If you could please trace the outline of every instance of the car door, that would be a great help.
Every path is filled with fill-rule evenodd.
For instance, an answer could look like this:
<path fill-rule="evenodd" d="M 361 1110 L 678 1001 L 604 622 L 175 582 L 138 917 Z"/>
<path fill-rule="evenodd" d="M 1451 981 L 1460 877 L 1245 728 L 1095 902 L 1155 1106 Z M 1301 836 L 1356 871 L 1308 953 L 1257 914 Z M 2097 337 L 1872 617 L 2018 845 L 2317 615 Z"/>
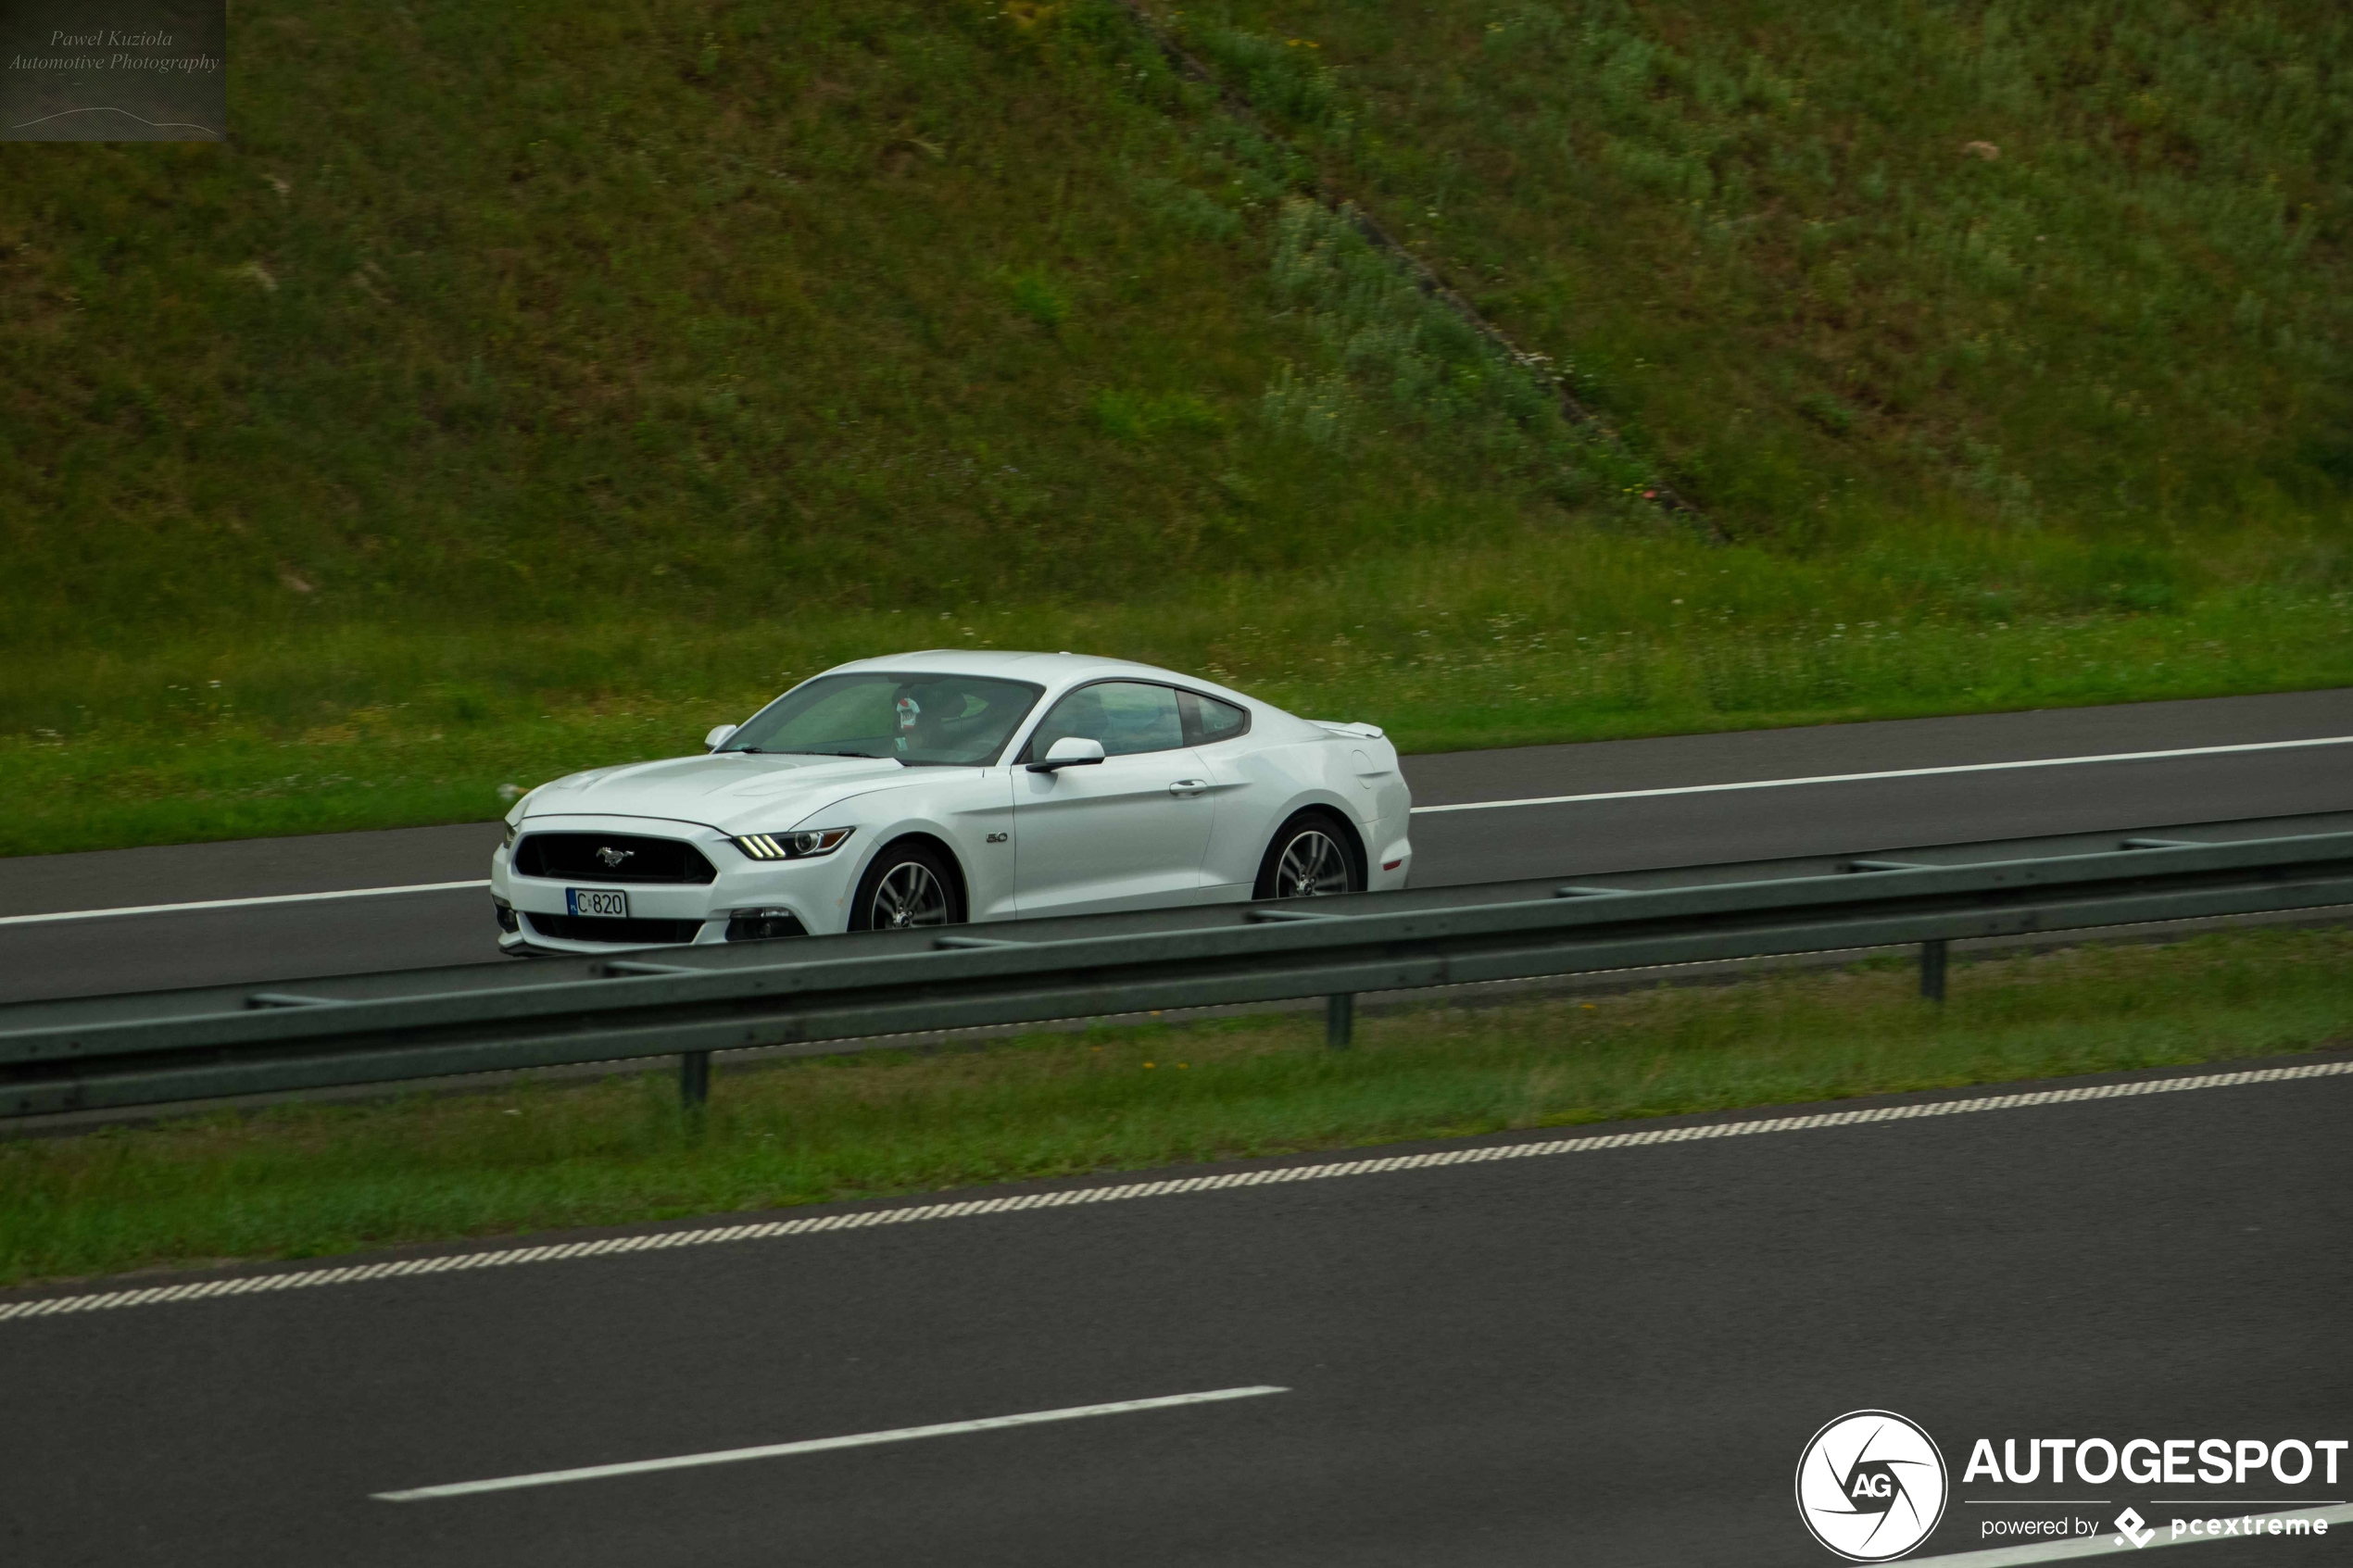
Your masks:
<path fill-rule="evenodd" d="M 1017 899 L 1023 918 L 1168 906 L 1194 902 L 1215 809 L 1203 768 L 1185 740 L 1176 693 L 1167 685 L 1108 680 L 1068 692 L 1038 725 L 1018 760 L 1041 759 L 1054 741 L 1068 735 L 1097 740 L 1106 752 L 1103 762 L 1037 773 L 1018 765 L 1014 770 Z"/>

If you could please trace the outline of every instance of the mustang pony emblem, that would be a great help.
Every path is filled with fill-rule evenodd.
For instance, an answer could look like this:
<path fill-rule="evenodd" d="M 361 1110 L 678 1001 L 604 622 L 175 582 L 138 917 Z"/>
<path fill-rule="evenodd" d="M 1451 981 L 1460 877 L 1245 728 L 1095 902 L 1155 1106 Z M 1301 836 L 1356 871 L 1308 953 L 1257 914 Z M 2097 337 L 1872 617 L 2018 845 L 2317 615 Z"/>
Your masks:
<path fill-rule="evenodd" d="M 596 857 L 610 869 L 619 867 L 625 859 L 633 857 L 634 851 L 623 850 L 609 847 L 601 847 L 595 851 Z"/>

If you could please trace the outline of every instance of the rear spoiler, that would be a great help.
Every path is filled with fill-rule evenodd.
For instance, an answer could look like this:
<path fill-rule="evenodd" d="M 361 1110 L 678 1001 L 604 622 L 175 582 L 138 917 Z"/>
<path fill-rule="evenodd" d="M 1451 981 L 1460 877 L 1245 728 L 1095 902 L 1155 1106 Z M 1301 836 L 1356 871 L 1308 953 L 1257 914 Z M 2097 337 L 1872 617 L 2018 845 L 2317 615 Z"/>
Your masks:
<path fill-rule="evenodd" d="M 1378 726 L 1367 723 L 1327 721 L 1310 721 L 1329 731 L 1339 734 L 1367 739 L 1385 739 L 1385 732 Z"/>

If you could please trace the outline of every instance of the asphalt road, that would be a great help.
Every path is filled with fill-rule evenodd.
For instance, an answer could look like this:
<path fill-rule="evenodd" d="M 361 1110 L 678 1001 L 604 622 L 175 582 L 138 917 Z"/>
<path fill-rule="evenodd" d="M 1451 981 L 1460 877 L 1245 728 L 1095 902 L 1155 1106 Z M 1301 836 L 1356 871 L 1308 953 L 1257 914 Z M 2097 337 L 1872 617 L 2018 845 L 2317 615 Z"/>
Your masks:
<path fill-rule="evenodd" d="M 2353 1437 L 2353 1365 L 2343 1354 L 2353 1221 L 2353 1074 L 1390 1172 L 0 1323 L 0 1562 L 69 1564 L 777 1565 L 1487 1565 L 1585 1563 L 1762 1568 L 1831 1562 L 1799 1528 L 1791 1479 L 1807 1436 L 1843 1411 L 1887 1408 L 1920 1423 L 1943 1447 L 1956 1499 L 1922 1555 L 1979 1549 L 1987 1519 L 2111 1515 L 2128 1500 L 2161 1524 L 2183 1489 L 1990 1487 L 2001 1496 L 2098 1499 L 2063 1508 L 1982 1505 L 1989 1486 L 1960 1477 L 1975 1437 Z M 379 1491 L 1254 1385 L 1288 1392 L 1168 1410 L 425 1501 L 375 1501 Z M 2342 1540 L 2202 1544 L 2181 1568 L 2343 1562 Z M 2280 1498 L 2345 1499 L 2337 1486 L 2189 1487 L 2203 1513 Z"/>
<path fill-rule="evenodd" d="M 1422 814 L 1416 821 L 1416 886 L 1582 874 L 2327 811 L 2353 809 L 2353 746 L 2308 748 L 1806 784 L 1760 790 L 1665 795 Z M 1418 807 L 1599 795 L 2353 735 L 2353 688 L 2332 691 L 1449 754 L 1406 759 Z M 484 892 L 472 889 L 0 926 L 0 1002 L 498 960 Z M 0 917 L 462 881 L 485 877 L 495 823 L 0 859 Z"/>

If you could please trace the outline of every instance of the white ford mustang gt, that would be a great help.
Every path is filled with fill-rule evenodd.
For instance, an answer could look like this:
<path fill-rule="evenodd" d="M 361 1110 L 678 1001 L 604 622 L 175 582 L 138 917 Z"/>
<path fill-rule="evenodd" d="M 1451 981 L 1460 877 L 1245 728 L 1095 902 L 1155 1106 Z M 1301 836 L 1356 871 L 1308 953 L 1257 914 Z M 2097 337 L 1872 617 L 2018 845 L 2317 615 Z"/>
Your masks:
<path fill-rule="evenodd" d="M 660 944 L 708 943 L 1403 887 L 1410 872 L 1409 797 L 1393 747 L 1376 726 L 1306 721 L 1223 687 L 1140 664 L 1080 656 L 942 650 L 848 663 L 798 684 L 741 724 L 712 731 L 707 755 L 589 771 L 540 786 L 517 802 L 491 866 L 501 947 L 510 951 L 581 952 Z"/>

